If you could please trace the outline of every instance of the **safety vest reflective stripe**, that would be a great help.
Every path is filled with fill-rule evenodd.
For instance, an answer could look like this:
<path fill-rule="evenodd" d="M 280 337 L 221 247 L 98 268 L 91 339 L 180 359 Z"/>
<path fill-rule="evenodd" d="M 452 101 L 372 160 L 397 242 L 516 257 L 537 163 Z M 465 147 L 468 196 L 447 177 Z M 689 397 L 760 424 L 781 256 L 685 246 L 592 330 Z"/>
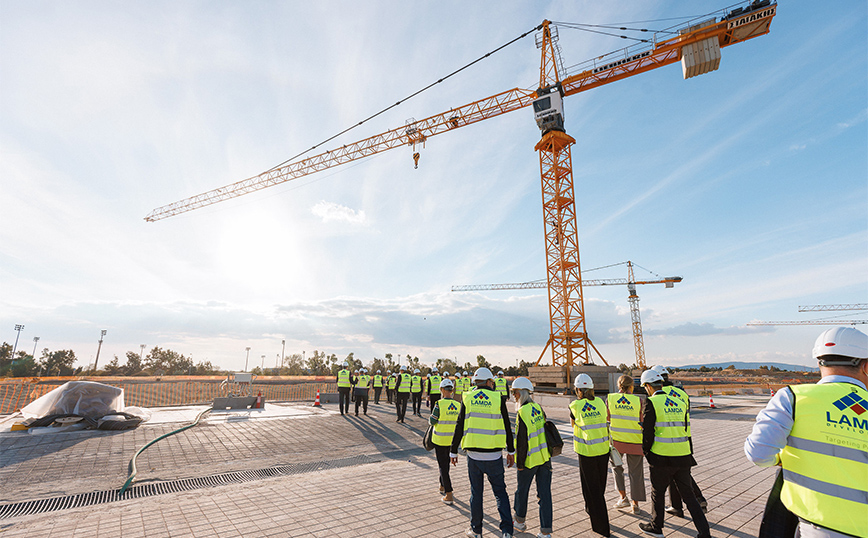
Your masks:
<path fill-rule="evenodd" d="M 416 375 L 415 375 L 411 377 L 411 392 L 421 392 L 422 390 L 421 384 L 421 380 L 420 376 Z"/>
<path fill-rule="evenodd" d="M 338 387 L 350 387 L 351 385 L 350 376 L 350 372 L 347 370 L 340 370 L 338 373 Z"/>
<path fill-rule="evenodd" d="M 381 375 L 376 375 L 373 377 L 374 381 L 373 385 L 376 389 L 377 387 L 381 388 L 383 385 L 383 380 Z"/>
<path fill-rule="evenodd" d="M 465 412 L 463 447 L 467 449 L 480 448 L 489 449 L 506 448 L 506 434 L 504 421 L 502 415 L 491 412 L 501 408 L 501 397 L 499 393 L 485 389 L 464 393 L 463 400 Z"/>
<path fill-rule="evenodd" d="M 655 436 L 654 439 L 655 442 L 666 443 L 677 443 L 688 442 L 689 437 L 661 437 Z"/>
<path fill-rule="evenodd" d="M 411 389 L 411 376 L 408 374 L 400 374 L 401 379 L 401 383 L 398 387 L 398 392 L 405 393 L 409 393 Z"/>
<path fill-rule="evenodd" d="M 597 397 L 592 400 L 584 399 L 572 401 L 569 405 L 574 422 L 573 432 L 574 446 L 574 451 L 581 456 L 598 456 L 609 452 L 609 436 L 608 425 L 606 421 L 606 406 L 602 399 Z"/>
<path fill-rule="evenodd" d="M 507 395 L 507 382 L 505 378 L 499 377 L 495 379 L 495 389 L 503 395 Z"/>
<path fill-rule="evenodd" d="M 790 482 L 794 483 L 811 490 L 816 491 L 834 497 L 862 504 L 868 505 L 868 491 L 856 489 L 815 479 L 783 469 L 784 480 Z"/>
<path fill-rule="evenodd" d="M 524 424 L 527 432 L 527 452 L 523 465 L 524 468 L 533 468 L 543 464 L 550 460 L 551 456 L 546 441 L 544 426 L 545 424 L 545 416 L 540 405 L 533 402 L 529 402 L 522 406 L 517 412 L 516 425 L 516 434 L 518 431 L 520 422 Z"/>
<path fill-rule="evenodd" d="M 789 510 L 801 518 L 822 527 L 852 536 L 868 536 L 868 436 L 864 433 L 868 426 L 868 417 L 864 418 L 864 409 L 868 408 L 868 392 L 857 385 L 844 382 L 798 385 L 789 387 L 794 396 L 793 409 L 793 426 L 784 448 L 780 454 L 784 482 L 781 492 L 781 501 Z"/>
<path fill-rule="evenodd" d="M 618 415 L 612 414 L 611 413 L 610 418 L 614 420 L 624 420 L 637 421 L 635 420 L 639 417 L 634 417 L 626 415 Z"/>
<path fill-rule="evenodd" d="M 390 389 L 394 389 L 396 385 L 397 378 L 393 376 L 390 376 L 388 382 L 387 388 Z"/>
<path fill-rule="evenodd" d="M 854 461 L 860 463 L 868 463 L 868 452 L 861 450 L 806 439 L 790 436 L 786 443 L 790 446 L 802 450 Z"/>
<path fill-rule="evenodd" d="M 654 436 L 654 442 L 651 448 L 651 452 L 658 455 L 670 457 L 687 455 L 691 454 L 690 441 L 690 428 L 688 414 L 687 403 L 679 397 L 668 394 L 664 393 L 653 395 L 648 400 L 654 409 L 656 417 Z"/>

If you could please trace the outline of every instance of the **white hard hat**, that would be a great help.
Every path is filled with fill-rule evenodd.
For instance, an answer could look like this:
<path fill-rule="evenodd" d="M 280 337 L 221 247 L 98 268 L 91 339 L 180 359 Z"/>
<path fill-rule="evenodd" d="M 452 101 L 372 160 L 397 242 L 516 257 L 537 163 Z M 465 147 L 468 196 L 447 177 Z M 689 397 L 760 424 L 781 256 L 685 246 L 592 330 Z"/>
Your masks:
<path fill-rule="evenodd" d="M 464 371 L 463 375 L 465 376 L 469 376 L 470 375 L 469 372 L 465 371 Z"/>
<path fill-rule="evenodd" d="M 383 372 L 381 370 L 377 370 L 377 374 L 379 374 Z"/>
<path fill-rule="evenodd" d="M 582 374 L 577 375 L 574 381 L 575 388 L 588 388 L 593 389 L 594 387 L 593 381 L 589 375 L 584 373 L 580 373 Z"/>
<path fill-rule="evenodd" d="M 414 373 L 420 373 L 420 369 L 419 368 L 415 368 L 414 371 Z"/>
<path fill-rule="evenodd" d="M 824 366 L 845 365 L 858 365 L 859 360 L 868 358 L 868 335 L 854 328 L 839 326 L 824 331 L 817 339 L 813 348 L 813 357 L 819 359 L 820 364 Z"/>
<path fill-rule="evenodd" d="M 472 380 L 473 382 L 490 380 L 494 378 L 491 371 L 488 368 L 482 367 L 477 369 L 474 374 Z M 467 375 L 466 371 L 464 375 Z"/>
<path fill-rule="evenodd" d="M 431 377 L 431 373 L 427 373 L 429 374 L 426 374 L 426 377 L 430 378 Z"/>
<path fill-rule="evenodd" d="M 663 381 L 661 374 L 653 369 L 648 369 L 643 372 L 640 379 L 640 383 L 644 385 L 647 383 L 658 383 Z"/>
<path fill-rule="evenodd" d="M 504 371 L 500 370 L 502 371 L 499 371 L 497 375 L 499 376 L 503 376 L 504 375 Z"/>
<path fill-rule="evenodd" d="M 349 365 L 347 361 L 344 361 L 343 363 L 343 367 L 348 367 Z"/>
<path fill-rule="evenodd" d="M 531 382 L 528 378 L 524 377 L 517 377 L 512 383 L 511 389 L 513 390 L 520 389 L 524 389 L 533 392 L 533 386 Z"/>
<path fill-rule="evenodd" d="M 449 377 L 451 375 L 448 371 L 444 371 L 443 376 L 445 377 Z"/>
<path fill-rule="evenodd" d="M 439 388 L 442 389 L 450 389 L 450 390 L 454 389 L 454 385 L 453 381 L 447 378 L 448 379 L 443 379 L 440 383 Z"/>
<path fill-rule="evenodd" d="M 668 369 L 664 366 L 660 365 L 656 365 L 651 367 L 651 371 L 652 370 L 656 372 L 662 376 L 668 376 L 670 373 Z"/>
<path fill-rule="evenodd" d="M 404 365 L 401 365 L 400 368 L 400 370 L 405 370 L 408 368 Z"/>

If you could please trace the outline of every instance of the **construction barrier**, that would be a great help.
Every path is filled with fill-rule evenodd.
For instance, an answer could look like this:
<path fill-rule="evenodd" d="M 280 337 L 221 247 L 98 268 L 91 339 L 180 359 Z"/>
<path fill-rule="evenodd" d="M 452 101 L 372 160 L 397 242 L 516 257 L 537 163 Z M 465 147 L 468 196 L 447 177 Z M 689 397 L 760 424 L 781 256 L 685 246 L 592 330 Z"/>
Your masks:
<path fill-rule="evenodd" d="M 0 414 L 12 414 L 38 398 L 70 380 L 84 380 L 95 381 L 123 389 L 125 406 L 160 407 L 211 403 L 215 398 L 227 395 L 226 388 L 221 386 L 222 378 L 214 378 L 203 381 L 192 381 L 189 377 L 182 380 L 143 380 L 135 378 L 13 378 L 0 380 Z M 250 394 L 261 393 L 264 400 L 274 402 L 313 401 L 317 392 L 337 392 L 337 384 L 333 382 L 300 382 L 280 381 L 258 382 L 254 380 L 249 389 Z"/>

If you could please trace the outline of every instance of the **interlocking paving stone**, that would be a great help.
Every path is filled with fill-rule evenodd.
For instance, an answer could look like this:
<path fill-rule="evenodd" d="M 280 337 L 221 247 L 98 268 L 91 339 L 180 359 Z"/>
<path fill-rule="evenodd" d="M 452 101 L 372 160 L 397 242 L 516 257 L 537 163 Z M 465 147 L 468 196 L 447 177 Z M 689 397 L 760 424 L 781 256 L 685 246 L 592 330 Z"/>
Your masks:
<path fill-rule="evenodd" d="M 309 417 L 222 423 L 196 427 L 161 441 L 140 456 L 139 463 L 143 480 L 167 480 L 290 463 L 328 460 L 364 454 L 378 457 L 378 463 L 293 475 L 9 519 L 0 521 L 1 536 L 87 536 L 91 537 L 186 536 L 422 536 L 443 537 L 462 536 L 469 523 L 469 486 L 464 458 L 452 472 L 456 503 L 450 507 L 439 502 L 436 461 L 431 453 L 398 451 L 416 448 L 427 421 L 414 417 L 405 425 L 395 424 L 392 406 L 370 406 L 370 417 L 340 417 L 331 405 Z M 0 503 L 108 489 L 123 484 L 129 459 L 141 445 L 179 426 L 164 423 L 126 432 L 85 432 L 61 434 L 52 444 L 46 436 L 13 435 L 0 437 Z M 756 535 L 775 471 L 757 468 L 745 460 L 741 446 L 753 423 L 726 419 L 725 399 L 719 399 L 719 412 L 694 412 L 692 423 L 698 465 L 693 472 L 709 503 L 708 517 L 714 537 L 745 538 Z M 566 452 L 553 460 L 554 536 L 593 536 L 581 497 L 576 457 L 567 438 Z M 647 520 L 650 502 L 643 502 L 640 517 L 613 509 L 608 512 L 614 536 L 641 537 L 636 523 Z M 499 536 L 496 504 L 489 487 L 485 495 L 484 536 Z M 696 535 L 690 520 L 666 516 L 665 535 L 679 537 Z M 528 532 L 516 532 L 518 538 L 534 537 L 538 531 L 537 506 L 531 501 L 528 510 Z M 547 413 L 568 432 L 567 414 L 547 407 Z M 515 471 L 506 471 L 511 502 L 515 488 Z M 607 503 L 614 503 L 617 496 L 612 479 L 607 485 Z M 760 407 L 734 408 L 733 416 L 754 414 Z M 646 490 L 651 493 L 646 465 Z"/>

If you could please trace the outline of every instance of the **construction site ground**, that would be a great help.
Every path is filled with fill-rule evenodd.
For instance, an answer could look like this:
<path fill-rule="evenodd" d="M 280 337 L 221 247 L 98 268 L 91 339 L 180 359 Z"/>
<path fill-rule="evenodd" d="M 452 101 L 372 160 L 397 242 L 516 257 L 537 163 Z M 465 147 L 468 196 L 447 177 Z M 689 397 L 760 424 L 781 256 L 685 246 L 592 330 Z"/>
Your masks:
<path fill-rule="evenodd" d="M 45 501 L 42 514 L 0 516 L 0 536 L 148 537 L 189 536 L 203 537 L 284 536 L 459 537 L 469 526 L 469 485 L 464 457 L 452 471 L 455 501 L 451 507 L 440 502 L 437 464 L 433 454 L 420 447 L 428 419 L 408 416 L 405 424 L 396 423 L 393 405 L 369 405 L 368 416 L 341 416 L 335 403 L 316 408 L 309 404 L 267 404 L 265 410 L 216 412 L 196 426 L 158 442 L 139 456 L 137 485 L 210 477 L 223 473 L 281 467 L 295 470 L 278 476 L 249 478 L 241 482 L 93 504 L 76 508 L 58 509 L 63 503 Z M 13 417 L 0 417 L 0 512 L 11 506 L 25 506 L 29 501 L 120 489 L 126 480 L 130 459 L 141 446 L 192 421 L 205 406 L 156 409 L 152 420 L 131 431 L 85 431 L 37 434 L 8 431 Z M 713 537 L 756 537 L 775 470 L 757 468 L 747 461 L 741 448 L 756 415 L 770 397 L 766 396 L 715 396 L 716 409 L 703 408 L 708 399 L 698 398 L 691 418 L 697 465 L 692 472 L 708 501 L 708 517 Z M 594 536 L 582 501 L 577 456 L 573 453 L 566 398 L 545 397 L 544 406 L 549 417 L 557 423 L 566 443 L 564 453 L 553 460 L 554 537 Z M 650 484 L 645 466 L 647 500 L 640 515 L 609 509 L 613 537 L 643 537 L 637 523 L 649 520 Z M 495 500 L 486 484 L 483 536 L 500 536 Z M 696 536 L 690 519 L 666 515 L 664 534 L 669 537 Z M 531 495 L 526 532 L 515 532 L 518 538 L 534 537 L 539 532 L 537 506 Z M 507 469 L 507 489 L 513 502 L 516 480 L 514 469 Z M 608 481 L 606 497 L 610 507 L 618 499 L 613 480 Z"/>

